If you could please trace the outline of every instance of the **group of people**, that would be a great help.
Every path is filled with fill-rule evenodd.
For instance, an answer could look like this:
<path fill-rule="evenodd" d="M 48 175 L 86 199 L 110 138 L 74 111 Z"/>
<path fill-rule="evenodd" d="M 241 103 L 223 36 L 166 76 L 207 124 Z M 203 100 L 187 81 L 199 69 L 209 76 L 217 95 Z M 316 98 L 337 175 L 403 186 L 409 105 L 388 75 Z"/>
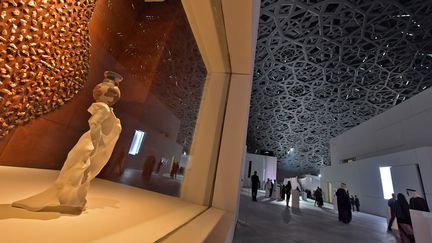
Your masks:
<path fill-rule="evenodd" d="M 267 197 L 271 197 L 276 195 L 272 193 L 274 190 L 276 194 L 275 186 L 276 182 L 276 181 L 275 179 L 273 184 L 273 181 L 268 178 L 264 185 L 265 195 Z"/>
<path fill-rule="evenodd" d="M 288 182 L 286 186 L 282 183 L 278 184 L 275 179 L 274 181 L 273 181 L 268 178 L 264 186 L 265 194 L 266 197 L 283 200 L 285 200 L 285 196 L 289 200 L 292 188 L 291 183 L 292 182 Z"/>
<path fill-rule="evenodd" d="M 279 186 L 275 179 L 274 182 L 268 178 L 267 181 L 264 186 L 265 194 L 266 197 L 277 199 L 284 200 L 286 199 L 287 203 L 287 207 L 289 202 L 291 195 L 292 186 L 290 180 L 285 186 L 282 182 Z"/>
<path fill-rule="evenodd" d="M 286 206 L 289 206 L 289 201 L 291 196 L 292 186 L 290 181 L 289 180 L 285 186 L 282 182 L 279 186 L 276 181 L 275 179 L 274 182 L 268 178 L 265 184 L 264 183 L 264 188 L 266 193 L 265 196 L 271 198 L 279 199 L 284 200 L 286 199 Z M 252 201 L 257 201 L 257 194 L 258 188 L 262 187 L 261 186 L 260 180 L 257 174 L 257 171 L 254 171 L 254 173 L 251 177 L 252 187 Z M 300 190 L 297 186 L 296 190 L 300 191 Z M 278 188 L 278 190 L 275 189 Z"/>
<path fill-rule="evenodd" d="M 161 159 L 160 159 L 158 163 L 156 161 L 156 157 L 153 155 L 148 155 L 146 159 L 143 166 L 142 175 L 143 180 L 148 181 L 150 181 L 153 172 L 157 173 L 155 174 L 160 174 L 162 169 L 168 166 L 168 164 Z M 176 179 L 178 174 L 183 174 L 183 167 L 181 167 L 179 161 L 175 160 L 172 164 L 170 170 L 169 168 L 170 178 L 175 179 Z"/>
<path fill-rule="evenodd" d="M 410 198 L 409 203 L 403 193 L 392 194 L 392 198 L 388 200 L 388 205 L 390 209 L 391 216 L 388 225 L 388 231 L 391 231 L 394 220 L 396 218 L 400 236 L 401 243 L 409 243 L 415 241 L 414 236 L 409 209 L 429 212 L 429 208 L 426 200 L 419 195 L 415 190 L 407 189 L 407 194 Z M 345 183 L 342 183 L 340 188 L 336 192 L 338 209 L 339 221 L 347 224 L 352 220 L 351 207 L 355 206 L 358 212 L 359 211 L 360 203 L 357 195 L 350 197 Z"/>
<path fill-rule="evenodd" d="M 387 202 L 390 209 L 391 215 L 388 225 L 388 231 L 390 231 L 395 218 L 396 218 L 397 223 L 401 240 L 402 243 L 407 243 L 414 242 L 414 236 L 410 214 L 409 210 L 411 209 L 429 212 L 429 208 L 426 200 L 419 195 L 415 190 L 407 189 L 407 194 L 410 198 L 409 203 L 402 193 L 392 194 L 392 198 Z M 360 211 L 360 201 L 356 194 L 354 197 L 350 196 L 345 183 L 341 183 L 340 188 L 336 191 L 335 195 L 337 199 L 338 216 L 340 221 L 346 224 L 350 223 L 352 216 L 352 211 Z M 287 207 L 290 199 L 292 186 L 290 181 L 285 185 L 280 185 L 280 197 L 283 201 L 286 195 Z M 252 182 L 252 200 L 256 201 L 257 190 L 260 186 L 260 181 L 256 171 L 251 178 Z M 323 195 L 321 187 L 317 187 L 313 194 L 315 198 L 315 204 L 319 207 L 323 207 Z M 272 197 L 275 185 L 269 178 L 265 184 L 266 197 Z"/>
<path fill-rule="evenodd" d="M 356 209 L 356 211 L 359 211 L 360 206 L 360 202 L 358 197 L 357 196 L 356 194 L 353 198 L 352 194 L 350 197 L 350 201 L 353 213 Z"/>
<path fill-rule="evenodd" d="M 388 225 L 388 231 L 392 230 L 391 228 L 393 224 L 395 217 L 397 222 L 401 241 L 403 243 L 415 242 L 409 209 L 429 212 L 429 208 L 425 199 L 421 197 L 416 191 L 411 189 L 407 189 L 407 195 L 411 196 L 409 204 L 403 193 L 398 193 L 397 196 L 393 193 L 392 198 L 388 200 L 388 204 L 390 211 L 391 216 Z"/>
<path fill-rule="evenodd" d="M 180 166 L 178 161 L 174 161 L 174 163 L 172 165 L 170 172 L 170 177 L 174 179 L 176 179 L 178 171 L 179 171 Z"/>

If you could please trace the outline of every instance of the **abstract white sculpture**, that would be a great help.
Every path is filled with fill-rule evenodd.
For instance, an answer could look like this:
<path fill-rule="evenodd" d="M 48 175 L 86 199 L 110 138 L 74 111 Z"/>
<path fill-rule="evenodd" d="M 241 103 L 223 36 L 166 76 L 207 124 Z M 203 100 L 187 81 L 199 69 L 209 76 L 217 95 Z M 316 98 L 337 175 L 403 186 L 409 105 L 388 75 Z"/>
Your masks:
<path fill-rule="evenodd" d="M 84 133 L 77 143 L 68 154 L 67 158 L 54 184 L 46 190 L 29 198 L 14 202 L 12 206 L 26 209 L 32 211 L 40 211 L 50 206 L 50 208 L 59 206 L 63 207 L 83 210 L 86 204 L 86 196 L 90 183 L 108 162 L 121 131 L 121 126 L 120 121 L 115 115 L 110 107 L 116 103 L 120 97 L 120 91 L 117 84 L 124 79 L 118 74 L 110 71 L 106 71 L 104 81 L 96 86 L 93 91 L 93 96 L 96 101 L 87 109 L 92 116 L 89 120 L 90 130 Z"/>

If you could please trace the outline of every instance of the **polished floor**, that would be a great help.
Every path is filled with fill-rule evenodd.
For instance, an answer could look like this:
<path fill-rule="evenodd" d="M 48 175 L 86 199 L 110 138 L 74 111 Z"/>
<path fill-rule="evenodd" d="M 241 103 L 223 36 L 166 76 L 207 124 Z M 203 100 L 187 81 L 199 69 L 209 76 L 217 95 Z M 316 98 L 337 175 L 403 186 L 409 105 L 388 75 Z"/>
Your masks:
<path fill-rule="evenodd" d="M 382 243 L 394 243 L 398 241 L 395 233 L 385 231 L 387 227 L 386 219 L 384 218 L 359 212 L 354 212 L 352 222 L 347 225 L 339 222 L 337 212 L 332 209 L 333 205 L 326 205 L 322 209 L 314 206 L 314 201 L 300 202 L 300 209 L 290 208 L 285 207 L 285 202 L 272 200 L 265 198 L 263 193 L 259 193 L 258 198 L 258 202 L 251 201 L 249 190 L 242 189 L 239 214 L 239 219 L 237 224 L 233 242 L 236 243 L 253 243 L 257 242 L 272 243 L 278 243 L 282 242 L 287 243 L 340 243 Z"/>

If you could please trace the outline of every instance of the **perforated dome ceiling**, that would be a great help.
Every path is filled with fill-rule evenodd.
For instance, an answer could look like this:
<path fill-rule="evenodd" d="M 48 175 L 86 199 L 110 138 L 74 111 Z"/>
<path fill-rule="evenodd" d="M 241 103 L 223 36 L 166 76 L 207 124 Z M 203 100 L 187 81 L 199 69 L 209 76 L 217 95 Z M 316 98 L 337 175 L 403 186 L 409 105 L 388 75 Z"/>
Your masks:
<path fill-rule="evenodd" d="M 292 0 L 262 0 L 252 94 L 248 135 L 248 151 L 265 150 L 273 151 L 278 158 L 278 168 L 297 173 L 316 173 L 320 167 L 330 164 L 329 149 L 329 139 L 392 107 L 431 86 L 432 82 L 432 0 L 397 1 L 371 0 L 344 1 Z"/>

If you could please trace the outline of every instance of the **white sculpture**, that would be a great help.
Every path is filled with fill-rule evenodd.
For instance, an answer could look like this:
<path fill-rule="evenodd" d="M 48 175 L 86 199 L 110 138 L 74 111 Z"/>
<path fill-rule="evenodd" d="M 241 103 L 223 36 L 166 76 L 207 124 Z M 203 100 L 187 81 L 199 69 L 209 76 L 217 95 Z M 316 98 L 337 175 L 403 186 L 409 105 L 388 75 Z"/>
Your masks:
<path fill-rule="evenodd" d="M 120 121 L 115 115 L 111 106 L 115 104 L 120 97 L 120 91 L 117 84 L 124 79 L 118 74 L 110 71 L 106 71 L 104 81 L 93 88 L 93 96 L 96 101 L 87 109 L 92 116 L 89 120 L 90 130 L 84 133 L 77 143 L 68 154 L 67 158 L 62 168 L 58 177 L 53 185 L 44 191 L 29 198 L 14 202 L 12 206 L 26 209 L 32 211 L 40 211 L 46 208 L 50 208 L 59 206 L 74 209 L 83 210 L 85 206 L 87 193 L 90 183 L 108 162 L 121 131 L 121 126 Z"/>

